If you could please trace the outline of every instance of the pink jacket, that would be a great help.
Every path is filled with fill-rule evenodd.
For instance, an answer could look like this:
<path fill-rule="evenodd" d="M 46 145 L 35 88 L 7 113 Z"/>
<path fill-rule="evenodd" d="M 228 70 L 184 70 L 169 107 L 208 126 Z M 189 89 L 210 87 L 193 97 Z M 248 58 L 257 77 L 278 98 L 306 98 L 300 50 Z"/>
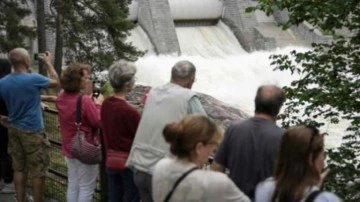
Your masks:
<path fill-rule="evenodd" d="M 62 91 L 58 96 L 56 102 L 56 107 L 58 111 L 58 115 L 59 119 L 61 135 L 62 139 L 62 152 L 67 158 L 72 158 L 72 155 L 70 151 L 70 147 L 71 141 L 74 136 L 76 132 L 77 128 L 75 124 L 76 116 L 76 104 L 78 96 L 80 96 L 80 93 L 69 93 Z M 93 137 L 101 126 L 100 113 L 100 106 L 95 104 L 90 96 L 86 95 L 83 95 L 82 100 L 82 112 L 81 123 L 82 121 L 81 129 L 85 132 L 88 142 L 93 143 Z"/>

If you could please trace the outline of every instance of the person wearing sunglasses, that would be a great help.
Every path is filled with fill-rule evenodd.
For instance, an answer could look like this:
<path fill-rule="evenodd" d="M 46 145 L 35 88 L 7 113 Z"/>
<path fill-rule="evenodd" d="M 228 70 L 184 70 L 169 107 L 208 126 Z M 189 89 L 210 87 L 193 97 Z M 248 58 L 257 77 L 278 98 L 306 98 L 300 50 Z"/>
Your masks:
<path fill-rule="evenodd" d="M 257 186 L 255 194 L 255 202 L 312 202 L 310 201 L 319 202 L 335 202 L 342 201 L 334 194 L 320 189 L 322 183 L 329 171 L 324 169 L 325 158 L 324 147 L 324 135 L 319 133 L 319 130 L 314 127 L 302 125 L 298 125 L 287 129 L 282 137 L 275 170 L 274 176 L 262 182 Z"/>

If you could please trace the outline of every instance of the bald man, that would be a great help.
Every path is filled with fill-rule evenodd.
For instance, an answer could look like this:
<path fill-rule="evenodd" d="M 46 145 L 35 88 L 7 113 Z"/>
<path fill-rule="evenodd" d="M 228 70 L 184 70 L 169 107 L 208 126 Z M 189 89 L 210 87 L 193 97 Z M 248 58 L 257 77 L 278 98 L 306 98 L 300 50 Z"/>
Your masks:
<path fill-rule="evenodd" d="M 255 100 L 255 116 L 245 121 L 238 121 L 231 124 L 226 130 L 224 139 L 217 151 L 212 166 L 212 170 L 223 171 L 225 167 L 230 171 L 229 176 L 234 182 L 240 190 L 244 192 L 249 198 L 254 199 L 254 191 L 257 184 L 272 175 L 274 170 L 275 160 L 280 143 L 281 137 L 284 132 L 284 130 L 277 126 L 275 122 L 278 114 L 285 100 L 284 92 L 278 87 L 271 85 L 265 85 L 258 88 Z"/>
<path fill-rule="evenodd" d="M 171 78 L 170 82 L 162 86 L 153 89 L 149 92 L 139 125 L 135 137 L 127 163 L 128 166 L 134 168 L 134 181 L 138 188 L 141 200 L 144 202 L 149 202 L 153 201 L 152 196 L 152 174 L 156 163 L 164 157 L 170 154 L 168 145 L 163 138 L 162 131 L 165 125 L 172 122 L 178 121 L 183 117 L 190 114 L 206 114 L 195 92 L 191 91 L 191 89 L 195 81 L 196 68 L 190 61 L 178 61 L 173 67 L 171 71 Z"/>
<path fill-rule="evenodd" d="M 49 163 L 49 158 L 48 151 L 49 143 L 45 134 L 40 102 L 40 94 L 42 89 L 48 88 L 57 87 L 59 83 L 58 75 L 51 64 L 51 56 L 49 52 L 42 54 L 42 61 L 47 70 L 48 77 L 35 73 L 31 73 L 30 66 L 31 62 L 29 54 L 24 48 L 15 48 L 9 52 L 8 58 L 11 63 L 14 70 L 13 73 L 7 75 L 0 80 L 0 99 L 4 100 L 8 111 L 8 117 L 1 117 L 1 124 L 8 126 L 9 140 L 9 152 L 13 160 L 14 180 L 17 202 L 25 202 L 25 188 L 27 176 L 31 177 L 32 183 L 34 202 L 42 202 L 43 198 L 45 178 Z"/>

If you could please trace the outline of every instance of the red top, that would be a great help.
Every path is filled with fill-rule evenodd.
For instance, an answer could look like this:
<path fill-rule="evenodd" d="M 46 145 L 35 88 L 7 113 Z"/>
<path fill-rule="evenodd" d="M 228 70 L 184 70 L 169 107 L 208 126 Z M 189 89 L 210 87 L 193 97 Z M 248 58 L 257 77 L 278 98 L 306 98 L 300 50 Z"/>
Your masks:
<path fill-rule="evenodd" d="M 104 101 L 101 108 L 101 115 L 103 130 L 104 137 L 105 149 L 111 149 L 119 151 L 130 152 L 131 147 L 133 142 L 140 119 L 140 114 L 133 106 L 129 104 L 124 100 L 116 98 L 112 96 Z"/>
<path fill-rule="evenodd" d="M 72 158 L 70 147 L 71 141 L 75 134 L 76 134 L 77 128 L 75 124 L 76 118 L 76 105 L 77 99 L 80 93 L 69 93 L 62 91 L 58 96 L 56 100 L 56 107 L 58 111 L 58 114 L 62 139 L 62 152 L 67 158 Z M 96 105 L 93 101 L 91 97 L 87 95 L 83 95 L 82 100 L 82 112 L 81 123 L 82 121 L 81 129 L 85 132 L 87 141 L 93 144 L 93 136 L 101 126 L 100 113 L 100 106 Z"/>

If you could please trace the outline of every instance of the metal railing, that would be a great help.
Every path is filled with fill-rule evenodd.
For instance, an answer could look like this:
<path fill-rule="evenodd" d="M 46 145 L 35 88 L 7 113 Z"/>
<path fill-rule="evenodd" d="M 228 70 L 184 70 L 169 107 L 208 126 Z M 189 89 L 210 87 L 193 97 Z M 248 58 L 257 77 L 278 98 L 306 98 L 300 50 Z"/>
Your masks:
<path fill-rule="evenodd" d="M 50 153 L 50 165 L 49 170 L 46 181 L 45 196 L 59 202 L 66 202 L 67 182 L 67 169 L 66 165 L 65 158 L 62 154 L 61 149 L 61 137 L 58 120 L 58 112 L 53 109 L 44 109 L 44 116 L 45 130 L 48 135 L 49 140 L 51 144 Z M 105 201 L 104 199 L 106 191 L 101 189 L 101 182 L 104 176 L 104 169 L 100 167 L 99 171 L 99 175 L 95 192 L 93 199 L 93 202 Z"/>

